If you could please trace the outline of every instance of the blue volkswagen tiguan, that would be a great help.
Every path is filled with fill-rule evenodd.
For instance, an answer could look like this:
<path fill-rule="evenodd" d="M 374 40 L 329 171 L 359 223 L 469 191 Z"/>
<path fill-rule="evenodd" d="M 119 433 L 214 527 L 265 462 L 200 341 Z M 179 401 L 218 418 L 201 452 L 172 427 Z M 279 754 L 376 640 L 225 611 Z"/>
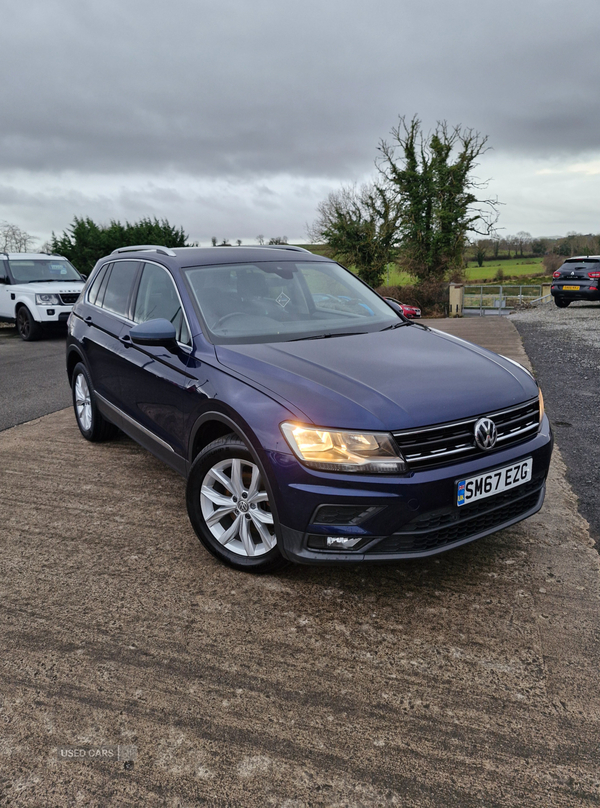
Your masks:
<path fill-rule="evenodd" d="M 434 554 L 464 544 L 522 520 L 542 508 L 553 440 L 538 384 L 526 369 L 509 359 L 404 318 L 358 278 L 335 262 L 298 248 L 175 248 L 143 246 L 118 249 L 97 263 L 69 317 L 67 367 L 77 422 L 82 435 L 91 442 L 109 438 L 117 427 L 187 478 L 187 506 L 190 520 L 203 546 L 226 564 L 251 572 L 271 572 L 288 561 L 315 563 L 383 561 Z"/>

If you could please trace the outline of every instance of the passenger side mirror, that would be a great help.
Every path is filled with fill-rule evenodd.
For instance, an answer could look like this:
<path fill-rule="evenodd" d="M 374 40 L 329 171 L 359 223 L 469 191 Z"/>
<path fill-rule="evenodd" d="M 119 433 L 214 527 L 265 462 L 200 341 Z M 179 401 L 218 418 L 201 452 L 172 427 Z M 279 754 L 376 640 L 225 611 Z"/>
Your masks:
<path fill-rule="evenodd" d="M 163 318 L 158 318 L 141 323 L 135 326 L 130 330 L 129 335 L 133 343 L 142 346 L 153 346 L 164 347 L 171 353 L 177 353 L 178 349 L 176 334 L 176 330 L 172 323 Z"/>

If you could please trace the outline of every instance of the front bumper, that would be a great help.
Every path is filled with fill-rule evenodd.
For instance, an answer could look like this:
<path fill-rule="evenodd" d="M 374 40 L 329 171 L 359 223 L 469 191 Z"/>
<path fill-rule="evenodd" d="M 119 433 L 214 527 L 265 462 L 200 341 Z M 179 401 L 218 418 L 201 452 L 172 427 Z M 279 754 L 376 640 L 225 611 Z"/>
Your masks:
<path fill-rule="evenodd" d="M 73 307 L 72 305 L 55 305 L 41 306 L 37 305 L 33 313 L 34 319 L 43 324 L 66 324 Z"/>
<path fill-rule="evenodd" d="M 335 475 L 312 472 L 296 463 L 296 470 L 288 459 L 276 473 L 279 484 L 278 509 L 280 518 L 282 554 L 291 561 L 310 564 L 353 563 L 364 561 L 383 562 L 434 555 L 475 540 L 516 523 L 534 514 L 542 507 L 553 442 L 548 420 L 545 416 L 540 432 L 532 439 L 469 461 L 396 477 Z M 516 462 L 527 457 L 533 457 L 532 479 L 526 484 L 458 508 L 456 504 L 456 480 Z M 350 507 L 367 515 L 351 524 L 319 524 L 319 509 L 324 506 L 339 507 L 341 513 L 351 513 Z M 314 549 L 320 538 L 328 536 L 358 538 L 355 550 Z"/>

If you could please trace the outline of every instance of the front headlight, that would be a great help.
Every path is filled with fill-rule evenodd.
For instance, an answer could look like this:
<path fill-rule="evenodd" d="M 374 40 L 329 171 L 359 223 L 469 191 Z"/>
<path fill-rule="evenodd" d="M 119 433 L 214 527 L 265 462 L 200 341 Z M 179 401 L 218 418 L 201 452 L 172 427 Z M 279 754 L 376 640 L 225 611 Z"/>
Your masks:
<path fill-rule="evenodd" d="M 281 430 L 288 444 L 298 459 L 308 467 L 324 471 L 376 473 L 402 473 L 407 470 L 404 459 L 388 433 L 333 431 L 286 422 L 281 424 Z"/>
<path fill-rule="evenodd" d="M 60 305 L 61 303 L 59 296 L 55 294 L 35 294 L 35 300 L 37 305 Z"/>
<path fill-rule="evenodd" d="M 540 387 L 539 390 L 539 420 L 540 428 L 542 427 L 541 426 L 545 410 L 544 406 L 544 402 L 543 395 Z"/>

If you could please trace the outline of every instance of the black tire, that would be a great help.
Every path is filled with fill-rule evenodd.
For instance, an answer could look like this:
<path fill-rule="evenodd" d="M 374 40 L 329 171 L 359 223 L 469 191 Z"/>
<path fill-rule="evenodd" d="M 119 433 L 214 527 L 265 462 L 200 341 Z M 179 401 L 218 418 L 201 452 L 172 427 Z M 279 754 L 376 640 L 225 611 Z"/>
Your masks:
<path fill-rule="evenodd" d="M 192 525 L 200 541 L 208 551 L 225 564 L 238 570 L 255 573 L 270 573 L 282 568 L 288 563 L 281 555 L 277 545 L 281 540 L 278 519 L 264 470 L 238 436 L 231 434 L 211 442 L 195 459 L 188 478 L 186 496 L 188 514 Z M 206 521 L 218 511 L 223 514 L 209 525 Z M 223 544 L 218 537 L 226 539 Z"/>
<path fill-rule="evenodd" d="M 555 297 L 554 300 L 556 306 L 560 308 L 565 308 L 569 306 L 571 301 L 560 297 Z"/>
<path fill-rule="evenodd" d="M 42 333 L 42 328 L 40 324 L 36 322 L 28 308 L 22 304 L 18 310 L 16 316 L 16 325 L 18 333 L 24 341 L 34 341 L 39 339 Z"/>
<path fill-rule="evenodd" d="M 98 409 L 90 376 L 87 369 L 83 363 L 78 363 L 73 370 L 72 379 L 72 396 L 75 415 L 78 427 L 83 437 L 92 442 L 100 442 L 113 438 L 119 429 L 113 424 L 105 419 Z"/>

